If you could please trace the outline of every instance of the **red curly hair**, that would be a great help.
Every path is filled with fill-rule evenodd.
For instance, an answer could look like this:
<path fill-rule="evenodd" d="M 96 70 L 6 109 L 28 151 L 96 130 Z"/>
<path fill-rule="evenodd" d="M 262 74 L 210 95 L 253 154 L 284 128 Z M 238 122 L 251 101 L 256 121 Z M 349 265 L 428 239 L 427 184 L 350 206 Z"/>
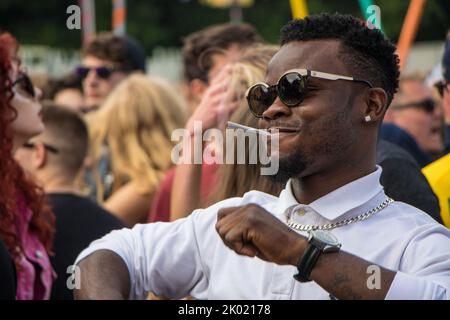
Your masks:
<path fill-rule="evenodd" d="M 52 249 L 54 230 L 54 224 L 55 218 L 45 200 L 45 195 L 42 189 L 38 187 L 35 183 L 28 179 L 18 163 L 14 160 L 12 152 L 13 146 L 13 134 L 11 131 L 11 124 L 17 115 L 16 111 L 11 104 L 14 95 L 11 76 L 13 65 L 13 61 L 18 61 L 18 45 L 14 37 L 8 33 L 1 33 L 0 36 L 0 235 L 13 258 L 17 257 L 19 253 L 17 248 L 21 249 L 21 242 L 18 238 L 15 230 L 16 220 L 16 216 L 18 212 L 18 196 L 23 195 L 27 207 L 31 210 L 33 214 L 30 225 L 30 230 L 36 234 L 50 255 Z"/>

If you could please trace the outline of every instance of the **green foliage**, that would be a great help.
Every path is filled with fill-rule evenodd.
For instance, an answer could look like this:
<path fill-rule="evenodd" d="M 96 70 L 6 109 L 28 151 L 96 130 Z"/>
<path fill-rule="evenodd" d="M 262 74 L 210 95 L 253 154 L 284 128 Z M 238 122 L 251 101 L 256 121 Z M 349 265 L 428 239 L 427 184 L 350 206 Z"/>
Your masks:
<path fill-rule="evenodd" d="M 227 22 L 229 18 L 229 10 L 212 8 L 202 5 L 196 0 L 127 0 L 128 8 L 128 16 L 127 27 L 128 33 L 137 38 L 143 43 L 149 54 L 156 46 L 172 47 L 179 47 L 183 37 L 208 25 Z M 61 48 L 76 49 L 80 47 L 81 39 L 81 32 L 77 30 L 67 30 L 66 25 L 66 8 L 70 5 L 79 3 L 74 0 L 49 0 L 41 1 L 19 0 L 0 0 L 0 25 L 2 29 L 10 31 L 24 44 L 41 44 Z M 289 0 L 255 0 L 255 4 L 251 7 L 243 10 L 244 21 L 254 24 L 266 40 L 274 43 L 278 41 L 279 30 L 291 17 Z M 443 40 L 447 30 L 450 26 L 450 0 L 428 0 L 418 33 L 417 40 Z M 387 35 L 394 40 L 398 39 L 409 2 L 405 0 L 374 0 L 374 4 L 380 5 L 382 22 Z M 362 17 L 357 0 L 308 0 L 310 13 L 329 12 L 347 13 Z M 111 29 L 111 14 L 112 6 L 110 0 L 96 0 L 96 13 L 97 31 Z"/>

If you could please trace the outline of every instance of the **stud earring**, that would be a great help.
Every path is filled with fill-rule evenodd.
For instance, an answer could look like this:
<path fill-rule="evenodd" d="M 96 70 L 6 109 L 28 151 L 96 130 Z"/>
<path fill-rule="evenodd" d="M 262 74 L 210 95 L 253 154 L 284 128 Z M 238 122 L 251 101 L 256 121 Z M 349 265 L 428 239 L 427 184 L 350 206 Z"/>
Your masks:
<path fill-rule="evenodd" d="M 370 122 L 371 121 L 371 117 L 372 116 L 369 115 L 365 116 L 365 120 L 366 122 Z"/>

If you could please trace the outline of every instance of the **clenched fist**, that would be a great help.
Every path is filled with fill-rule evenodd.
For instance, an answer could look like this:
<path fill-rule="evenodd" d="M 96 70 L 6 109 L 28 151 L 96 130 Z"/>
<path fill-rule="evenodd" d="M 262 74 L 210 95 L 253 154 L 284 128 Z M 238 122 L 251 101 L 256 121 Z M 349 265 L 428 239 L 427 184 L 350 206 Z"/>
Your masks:
<path fill-rule="evenodd" d="M 300 257 L 305 249 L 307 244 L 307 239 L 290 229 L 290 228 L 260 206 L 255 204 L 249 204 L 244 206 L 224 208 L 219 210 L 216 228 L 225 245 L 241 255 L 252 257 L 256 256 L 266 261 L 275 263 L 281 265 L 292 265 L 296 266 Z"/>

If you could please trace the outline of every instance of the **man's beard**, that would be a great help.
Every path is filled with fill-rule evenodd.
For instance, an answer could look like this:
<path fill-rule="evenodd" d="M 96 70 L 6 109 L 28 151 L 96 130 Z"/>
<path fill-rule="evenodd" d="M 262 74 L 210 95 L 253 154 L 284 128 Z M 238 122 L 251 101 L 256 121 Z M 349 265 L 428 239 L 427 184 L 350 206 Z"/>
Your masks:
<path fill-rule="evenodd" d="M 338 114 L 336 118 L 324 122 L 316 132 L 320 132 L 326 130 L 322 128 L 326 128 L 332 133 L 322 136 L 321 143 L 317 143 L 311 147 L 307 148 L 304 146 L 298 146 L 288 154 L 278 159 L 279 163 L 279 168 L 276 174 L 266 176 L 272 181 L 285 184 L 291 178 L 299 178 L 305 175 L 304 171 L 313 166 L 319 158 L 326 162 L 337 163 L 343 159 L 351 145 L 355 144 L 357 139 L 357 135 L 352 129 L 352 124 L 348 120 L 348 107 Z M 346 132 L 340 129 L 344 127 L 350 128 Z M 310 133 L 309 136 L 314 135 Z"/>
<path fill-rule="evenodd" d="M 299 177 L 308 164 L 301 150 L 298 148 L 284 157 L 280 157 L 279 162 L 279 167 L 277 173 L 273 175 L 265 176 L 270 180 L 274 182 L 284 184 L 292 177 Z"/>

